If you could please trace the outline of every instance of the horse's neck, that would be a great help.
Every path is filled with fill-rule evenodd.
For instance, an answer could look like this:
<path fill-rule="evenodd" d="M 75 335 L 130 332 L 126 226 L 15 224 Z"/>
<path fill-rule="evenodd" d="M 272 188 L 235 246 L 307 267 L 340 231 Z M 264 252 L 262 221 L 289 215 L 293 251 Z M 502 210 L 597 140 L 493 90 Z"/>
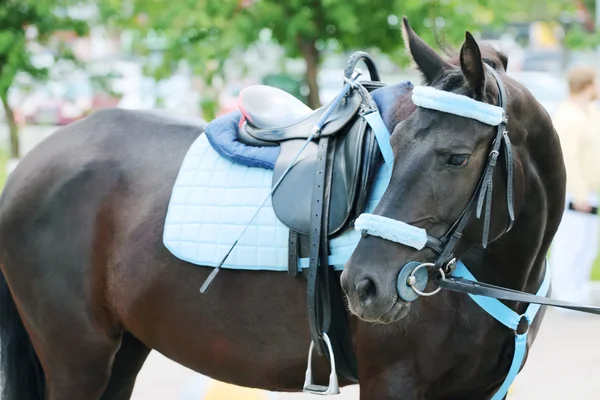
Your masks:
<path fill-rule="evenodd" d="M 464 262 L 478 280 L 489 283 L 517 290 L 536 291 L 544 277 L 544 265 L 550 242 L 546 231 L 546 213 L 539 209 L 534 213 L 522 212 L 518 217 L 512 230 L 503 235 L 495 241 L 489 244 L 487 249 L 483 249 L 481 245 L 473 246 L 463 257 Z"/>

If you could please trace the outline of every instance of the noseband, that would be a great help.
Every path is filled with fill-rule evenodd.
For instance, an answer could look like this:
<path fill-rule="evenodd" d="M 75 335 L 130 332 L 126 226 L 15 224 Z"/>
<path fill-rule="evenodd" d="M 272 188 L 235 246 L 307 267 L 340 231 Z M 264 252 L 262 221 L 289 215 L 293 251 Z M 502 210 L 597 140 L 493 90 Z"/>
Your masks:
<path fill-rule="evenodd" d="M 483 219 L 482 247 L 486 248 L 489 241 L 493 187 L 493 174 L 502 145 L 504 151 L 507 174 L 506 197 L 509 222 L 504 234 L 511 229 L 515 220 L 513 200 L 513 152 L 507 129 L 508 118 L 506 112 L 507 100 L 506 89 L 498 73 L 490 65 L 484 64 L 494 77 L 498 88 L 498 106 L 477 101 L 468 97 L 427 87 L 418 87 L 413 90 L 413 102 L 418 106 L 470 118 L 497 127 L 497 133 L 491 144 L 491 150 L 485 167 L 472 197 L 457 220 L 441 238 L 435 238 L 427 234 L 425 230 L 400 221 L 376 215 L 363 214 L 355 221 L 355 229 L 360 230 L 364 236 L 374 235 L 421 250 L 427 246 L 439 255 L 435 263 L 427 263 L 423 266 L 431 266 L 445 274 L 451 272 L 454 266 L 454 250 L 462 236 L 474 207 L 477 219 Z M 412 275 L 417 282 L 409 289 L 423 290 L 427 282 L 427 273 L 424 268 L 402 268 L 409 271 L 400 274 L 398 283 L 404 282 Z M 410 301 L 417 297 L 408 289 L 406 300 Z"/>

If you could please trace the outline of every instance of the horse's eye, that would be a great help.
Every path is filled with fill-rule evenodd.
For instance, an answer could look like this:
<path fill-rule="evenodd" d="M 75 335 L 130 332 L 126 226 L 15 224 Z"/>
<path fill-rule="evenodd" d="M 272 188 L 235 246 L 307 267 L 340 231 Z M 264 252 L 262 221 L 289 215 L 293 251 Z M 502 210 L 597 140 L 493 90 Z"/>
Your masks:
<path fill-rule="evenodd" d="M 469 155 L 463 154 L 456 154 L 458 155 L 453 155 L 449 158 L 448 163 L 448 165 L 458 167 L 462 167 L 466 165 L 468 163 L 469 159 Z"/>

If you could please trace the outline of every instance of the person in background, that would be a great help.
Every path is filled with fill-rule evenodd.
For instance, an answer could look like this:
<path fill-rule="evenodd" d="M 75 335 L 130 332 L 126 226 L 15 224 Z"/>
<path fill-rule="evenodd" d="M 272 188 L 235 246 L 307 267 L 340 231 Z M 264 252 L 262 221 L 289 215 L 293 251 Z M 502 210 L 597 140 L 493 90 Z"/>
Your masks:
<path fill-rule="evenodd" d="M 569 98 L 557 107 L 553 122 L 560 139 L 567 175 L 566 209 L 552 245 L 550 257 L 550 267 L 552 271 L 552 285 L 553 297 L 563 300 L 580 303 L 589 303 L 591 297 L 590 278 L 592 266 L 595 260 L 599 243 L 598 236 L 599 225 L 596 210 L 600 188 L 600 110 L 594 103 L 598 96 L 596 73 L 593 67 L 579 66 L 568 72 Z"/>

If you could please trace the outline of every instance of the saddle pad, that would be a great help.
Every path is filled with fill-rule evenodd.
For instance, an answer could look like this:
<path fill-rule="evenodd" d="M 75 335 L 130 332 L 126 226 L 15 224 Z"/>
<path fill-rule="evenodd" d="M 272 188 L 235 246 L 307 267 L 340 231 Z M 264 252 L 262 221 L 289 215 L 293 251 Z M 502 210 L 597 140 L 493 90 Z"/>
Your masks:
<path fill-rule="evenodd" d="M 272 170 L 280 153 L 280 146 L 250 146 L 238 141 L 237 135 L 242 113 L 238 110 L 219 117 L 209 123 L 205 129 L 205 133 L 212 147 L 222 156 L 236 163 L 252 167 L 259 167 Z M 395 105 L 401 97 L 413 89 L 414 85 L 408 80 L 397 84 L 382 87 L 374 90 L 371 94 L 389 131 L 392 132 L 395 127 L 390 124 L 395 118 L 396 108 L 389 105 Z"/>
<path fill-rule="evenodd" d="M 166 217 L 163 242 L 169 251 L 178 258 L 194 264 L 215 267 L 220 263 L 270 192 L 273 170 L 236 164 L 218 154 L 211 146 L 206 136 L 202 134 L 195 141 L 186 154 L 174 186 Z M 288 267 L 288 241 L 289 229 L 275 216 L 270 197 L 249 226 L 221 267 L 232 269 L 286 271 Z M 330 240 L 330 262 L 337 270 L 341 270 L 360 239 L 360 232 L 349 230 L 342 235 Z M 385 191 L 392 170 L 384 163 L 377 174 L 365 212 L 372 212 Z M 301 259 L 300 268 L 308 268 L 308 259 Z"/>

